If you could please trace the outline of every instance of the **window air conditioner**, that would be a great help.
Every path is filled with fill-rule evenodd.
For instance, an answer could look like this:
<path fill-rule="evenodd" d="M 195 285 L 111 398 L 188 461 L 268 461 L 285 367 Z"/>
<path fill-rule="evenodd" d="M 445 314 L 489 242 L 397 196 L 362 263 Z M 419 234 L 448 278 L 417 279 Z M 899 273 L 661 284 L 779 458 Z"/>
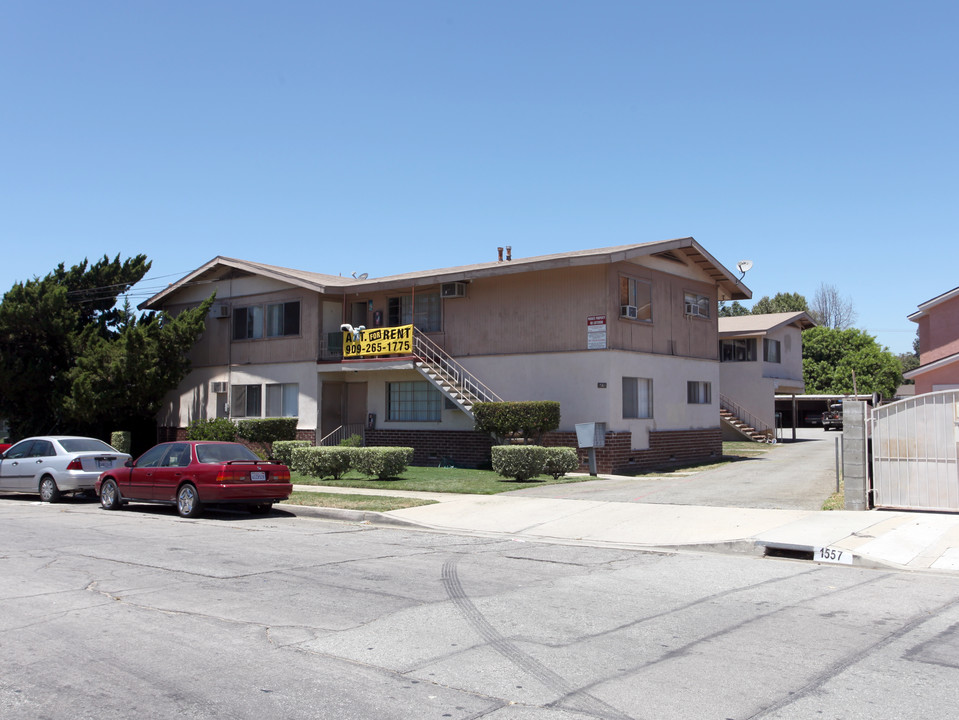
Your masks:
<path fill-rule="evenodd" d="M 445 298 L 454 298 L 465 297 L 466 293 L 466 284 L 462 282 L 454 282 L 450 283 L 446 283 L 441 286 L 441 295 Z"/>
<path fill-rule="evenodd" d="M 217 304 L 213 306 L 213 313 L 216 318 L 221 319 L 230 317 L 230 306 L 225 304 Z"/>
<path fill-rule="evenodd" d="M 228 389 L 228 383 L 225 381 L 212 381 L 211 384 L 211 392 L 215 394 L 226 393 Z"/>
<path fill-rule="evenodd" d="M 638 311 L 637 306 L 627 305 L 622 305 L 621 308 L 621 317 L 636 319 L 638 318 Z"/>

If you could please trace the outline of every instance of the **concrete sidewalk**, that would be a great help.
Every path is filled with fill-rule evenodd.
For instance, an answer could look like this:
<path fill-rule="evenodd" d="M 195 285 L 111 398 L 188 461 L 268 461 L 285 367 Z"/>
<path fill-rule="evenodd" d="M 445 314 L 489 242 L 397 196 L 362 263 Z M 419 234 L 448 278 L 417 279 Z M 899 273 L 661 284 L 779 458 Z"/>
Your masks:
<path fill-rule="evenodd" d="M 513 539 L 615 546 L 649 550 L 695 550 L 777 555 L 828 562 L 841 562 L 864 566 L 959 573 L 959 514 L 876 511 L 855 512 L 714 507 L 501 495 L 485 496 L 296 485 L 297 490 L 354 494 L 375 494 L 437 500 L 436 504 L 380 513 L 327 510 L 295 506 L 295 514 L 314 514 L 330 518 L 388 524 L 406 524 L 439 531 L 509 537 Z M 815 554 L 822 547 L 836 552 Z"/>

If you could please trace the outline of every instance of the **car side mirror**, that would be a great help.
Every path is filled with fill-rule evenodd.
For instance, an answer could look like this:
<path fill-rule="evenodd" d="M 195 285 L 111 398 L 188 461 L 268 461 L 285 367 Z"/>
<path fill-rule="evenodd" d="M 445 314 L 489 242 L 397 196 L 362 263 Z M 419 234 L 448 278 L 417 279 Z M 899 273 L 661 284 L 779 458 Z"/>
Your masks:
<path fill-rule="evenodd" d="M 134 463 L 132 459 L 130 458 L 129 458 L 125 461 L 124 466 L 127 467 L 133 467 Z"/>

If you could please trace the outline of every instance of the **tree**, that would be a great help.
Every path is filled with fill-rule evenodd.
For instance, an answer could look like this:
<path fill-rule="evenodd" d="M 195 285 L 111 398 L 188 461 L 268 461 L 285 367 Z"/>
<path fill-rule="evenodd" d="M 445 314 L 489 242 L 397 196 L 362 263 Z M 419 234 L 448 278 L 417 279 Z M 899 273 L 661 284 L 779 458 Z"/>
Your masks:
<path fill-rule="evenodd" d="M 902 366 L 903 374 L 920 367 L 919 337 L 918 332 L 913 342 L 913 353 L 902 353 L 897 356 Z M 912 379 L 908 379 L 903 382 L 910 385 L 916 382 Z"/>
<path fill-rule="evenodd" d="M 117 299 L 142 278 L 151 266 L 143 254 L 121 262 L 119 256 L 111 260 L 106 256 L 91 265 L 87 260 L 66 270 L 63 263 L 45 277 L 14 284 L 0 302 L 0 414 L 9 420 L 14 437 L 55 432 L 74 432 L 104 437 L 124 424 L 152 419 L 162 396 L 176 385 L 189 369 L 186 353 L 203 330 L 205 314 L 213 298 L 173 318 L 163 313 L 149 313 L 137 319 L 127 305 L 117 308 Z"/>
<path fill-rule="evenodd" d="M 819 326 L 804 331 L 802 335 L 803 345 L 803 370 L 806 392 L 812 394 L 852 394 L 854 390 L 853 373 L 855 373 L 855 390 L 860 394 L 876 393 L 885 398 L 893 397 L 902 380 L 902 373 L 900 361 L 887 349 L 879 346 L 874 337 L 858 329 L 841 329 Z"/>
<path fill-rule="evenodd" d="M 793 312 L 808 312 L 809 308 L 806 300 L 803 295 L 796 293 L 785 293 L 779 292 L 771 299 L 767 296 L 765 296 L 755 303 L 752 309 L 752 314 L 763 314 Z"/>
<path fill-rule="evenodd" d="M 850 300 L 841 297 L 834 286 L 821 283 L 813 299 L 811 314 L 819 326 L 843 330 L 851 327 L 856 317 L 856 312 Z"/>
<path fill-rule="evenodd" d="M 750 310 L 737 301 L 734 301 L 732 304 L 727 306 L 724 302 L 720 302 L 718 317 L 725 317 L 744 316 L 750 314 Z"/>

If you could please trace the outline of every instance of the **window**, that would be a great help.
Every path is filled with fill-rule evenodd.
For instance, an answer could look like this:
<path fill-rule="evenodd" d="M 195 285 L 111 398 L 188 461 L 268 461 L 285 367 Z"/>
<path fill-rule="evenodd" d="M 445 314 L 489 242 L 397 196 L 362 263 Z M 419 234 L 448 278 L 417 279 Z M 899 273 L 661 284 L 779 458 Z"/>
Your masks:
<path fill-rule="evenodd" d="M 706 318 L 710 318 L 710 299 L 706 296 L 690 292 L 684 293 L 685 314 Z"/>
<path fill-rule="evenodd" d="M 266 337 L 276 337 L 298 335 L 300 331 L 300 303 L 296 301 L 266 305 Z"/>
<path fill-rule="evenodd" d="M 441 330 L 441 298 L 439 292 L 410 295 L 388 298 L 388 326 L 395 327 L 395 326 L 412 324 L 418 329 L 425 332 L 437 332 Z"/>
<path fill-rule="evenodd" d="M 264 337 L 278 337 L 300 335 L 300 301 L 273 303 L 265 305 L 255 305 L 233 308 L 233 340 L 258 339 Z"/>
<path fill-rule="evenodd" d="M 387 383 L 387 416 L 390 421 L 439 421 L 441 417 L 443 395 L 432 385 L 425 381 Z"/>
<path fill-rule="evenodd" d="M 620 306 L 635 307 L 636 311 L 635 318 L 631 313 L 627 315 L 621 311 L 621 316 L 648 322 L 652 322 L 651 309 L 651 286 L 649 282 L 628 277 L 620 277 Z"/>
<path fill-rule="evenodd" d="M 720 356 L 721 362 L 734 362 L 755 361 L 757 358 L 757 342 L 755 338 L 742 339 L 720 340 Z"/>
<path fill-rule="evenodd" d="M 233 339 L 236 340 L 261 338 L 263 335 L 263 308 L 260 306 L 251 306 L 234 308 L 233 315 Z"/>
<path fill-rule="evenodd" d="M 646 378 L 622 377 L 623 395 L 623 418 L 653 418 L 652 392 L 652 380 Z"/>
<path fill-rule="evenodd" d="M 763 344 L 763 351 L 764 361 L 772 363 L 781 363 L 781 344 L 779 340 L 764 339 Z"/>
<path fill-rule="evenodd" d="M 711 404 L 711 383 L 703 381 L 689 381 L 687 384 L 687 404 Z"/>
<path fill-rule="evenodd" d="M 136 467 L 158 467 L 163 457 L 169 448 L 168 445 L 163 444 L 155 446 L 143 454 L 136 462 Z"/>
<path fill-rule="evenodd" d="M 266 389 L 266 417 L 296 417 L 298 413 L 298 383 L 285 383 L 283 384 L 267 384 Z"/>
<path fill-rule="evenodd" d="M 261 417 L 261 385 L 236 385 L 232 386 L 231 409 L 231 415 L 234 417 Z"/>

